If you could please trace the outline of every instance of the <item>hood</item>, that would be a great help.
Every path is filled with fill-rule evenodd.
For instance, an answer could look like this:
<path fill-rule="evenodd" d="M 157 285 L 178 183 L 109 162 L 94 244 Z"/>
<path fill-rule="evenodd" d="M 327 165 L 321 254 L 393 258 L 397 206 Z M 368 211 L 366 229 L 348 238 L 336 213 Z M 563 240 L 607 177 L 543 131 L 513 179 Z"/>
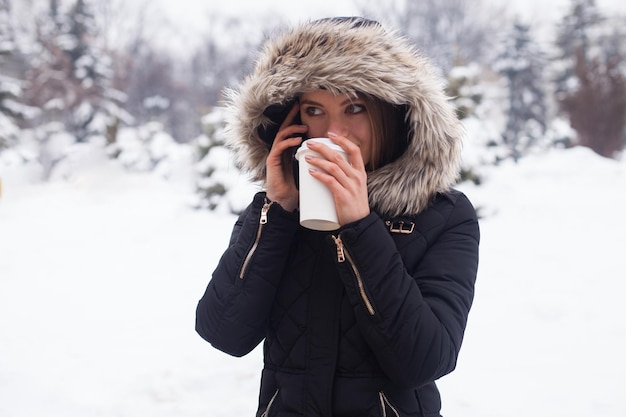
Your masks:
<path fill-rule="evenodd" d="M 406 109 L 408 144 L 404 153 L 393 161 L 368 173 L 368 190 L 371 208 L 383 216 L 399 216 L 419 213 L 427 207 L 435 194 L 449 190 L 455 183 L 459 175 L 462 140 L 464 131 L 453 106 L 444 92 L 444 82 L 437 70 L 407 39 L 395 32 L 386 30 L 378 23 L 360 18 L 333 18 L 304 23 L 284 31 L 266 43 L 252 73 L 244 79 L 238 89 L 227 91 L 227 106 L 229 113 L 226 130 L 226 143 L 235 153 L 237 165 L 256 181 L 265 182 L 265 161 L 274 136 L 294 99 L 302 92 L 323 88 L 337 94 L 364 93 Z"/>

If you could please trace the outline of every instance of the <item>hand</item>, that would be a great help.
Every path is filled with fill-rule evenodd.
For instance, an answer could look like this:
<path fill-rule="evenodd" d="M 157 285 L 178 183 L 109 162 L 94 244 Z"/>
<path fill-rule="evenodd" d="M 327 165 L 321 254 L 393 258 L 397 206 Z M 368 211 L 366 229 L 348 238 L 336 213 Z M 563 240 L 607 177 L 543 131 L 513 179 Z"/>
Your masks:
<path fill-rule="evenodd" d="M 329 187 L 333 195 L 340 226 L 362 219 L 370 214 L 367 186 L 367 176 L 360 148 L 345 137 L 329 132 L 328 135 L 332 142 L 338 145 L 346 152 L 347 160 L 324 144 L 307 142 L 308 148 L 320 154 L 323 158 L 307 155 L 307 162 L 321 170 L 310 170 L 311 175 Z"/>
<path fill-rule="evenodd" d="M 302 143 L 302 137 L 291 137 L 295 135 L 306 133 L 308 129 L 307 125 L 293 124 L 299 111 L 299 103 L 295 103 L 282 124 L 279 129 L 266 160 L 266 192 L 267 198 L 281 205 L 286 211 L 294 211 L 298 206 L 299 195 L 295 183 L 292 167 L 292 158 L 290 152 L 285 151 Z"/>

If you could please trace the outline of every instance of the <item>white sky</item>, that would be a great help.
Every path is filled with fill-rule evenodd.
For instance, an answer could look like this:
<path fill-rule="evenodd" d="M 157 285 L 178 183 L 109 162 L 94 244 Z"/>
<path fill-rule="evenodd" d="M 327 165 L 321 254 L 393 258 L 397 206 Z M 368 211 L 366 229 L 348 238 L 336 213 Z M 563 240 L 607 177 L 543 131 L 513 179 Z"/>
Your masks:
<path fill-rule="evenodd" d="M 320 0 L 313 2 L 286 2 L 282 0 L 265 0 L 261 2 L 251 2 L 247 0 L 210 1 L 206 2 L 194 0 L 157 0 L 173 19 L 192 24 L 210 13 L 220 13 L 230 15 L 237 15 L 254 13 L 284 15 L 294 21 L 310 17 L 320 17 L 324 15 L 352 15 L 358 12 L 354 1 Z M 505 5 L 527 18 L 543 20 L 550 20 L 562 14 L 569 6 L 571 0 L 526 0 L 522 2 L 511 2 L 507 0 L 487 0 L 497 5 Z M 620 11 L 626 14 L 626 3 L 621 0 L 596 0 L 596 4 L 605 11 Z"/>
<path fill-rule="evenodd" d="M 250 25 L 249 30 L 261 30 L 272 26 L 272 19 L 276 20 L 276 27 L 285 22 L 293 23 L 307 19 L 341 15 L 345 16 L 359 14 L 355 3 L 359 0 L 318 0 L 311 2 L 304 2 L 277 0 L 266 0 L 255 2 L 247 0 L 102 0 L 114 4 L 119 2 L 138 9 L 128 15 L 139 15 L 150 29 L 150 37 L 158 43 L 184 51 L 201 43 L 198 35 L 209 31 L 211 17 L 241 17 L 248 21 L 258 20 L 260 25 Z M 506 0 L 484 0 L 519 14 L 524 20 L 533 24 L 534 30 L 545 31 L 564 14 L 569 7 L 571 0 L 528 0 L 513 2 Z M 626 15 L 626 2 L 622 0 L 596 0 L 596 4 L 607 15 Z M 13 6 L 20 15 L 29 14 L 34 10 L 46 6 L 48 0 L 13 0 Z M 121 37 L 125 33 L 132 33 L 133 28 L 123 28 L 118 26 Z M 128 24 L 136 24 L 137 20 L 130 16 Z"/>
<path fill-rule="evenodd" d="M 184 44 L 193 43 L 197 33 L 203 31 L 207 27 L 210 16 L 223 16 L 242 17 L 251 16 L 262 21 L 260 26 L 268 27 L 267 20 L 275 17 L 277 25 L 285 21 L 293 23 L 311 18 L 316 18 L 334 15 L 354 15 L 359 13 L 355 5 L 356 1 L 348 0 L 319 0 L 312 2 L 286 2 L 282 0 L 265 0 L 261 2 L 251 2 L 247 0 L 208 1 L 186 0 L 157 0 L 153 5 L 161 8 L 165 13 L 171 25 L 181 32 L 181 36 L 185 38 Z M 568 9 L 571 0 L 526 0 L 518 2 L 511 2 L 507 0 L 486 0 L 498 6 L 505 7 L 513 13 L 518 13 L 523 19 L 532 23 L 539 30 L 548 28 L 562 16 Z M 626 16 L 626 3 L 622 0 L 595 0 L 598 7 L 608 15 L 618 13 Z M 138 2 L 145 0 L 132 0 Z"/>

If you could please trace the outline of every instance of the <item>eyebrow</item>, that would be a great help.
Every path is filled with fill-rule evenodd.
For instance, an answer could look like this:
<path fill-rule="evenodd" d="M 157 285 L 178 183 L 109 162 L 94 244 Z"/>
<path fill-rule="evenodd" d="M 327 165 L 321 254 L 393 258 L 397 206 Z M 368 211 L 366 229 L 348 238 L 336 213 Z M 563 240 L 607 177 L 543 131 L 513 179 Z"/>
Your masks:
<path fill-rule="evenodd" d="M 363 97 L 357 96 L 355 97 L 349 97 L 344 100 L 340 103 L 340 106 L 343 106 L 347 104 L 351 104 L 360 101 L 364 101 Z M 314 105 L 318 106 L 323 107 L 323 104 L 315 101 L 313 100 L 307 99 L 301 101 L 300 104 L 305 104 Z"/>

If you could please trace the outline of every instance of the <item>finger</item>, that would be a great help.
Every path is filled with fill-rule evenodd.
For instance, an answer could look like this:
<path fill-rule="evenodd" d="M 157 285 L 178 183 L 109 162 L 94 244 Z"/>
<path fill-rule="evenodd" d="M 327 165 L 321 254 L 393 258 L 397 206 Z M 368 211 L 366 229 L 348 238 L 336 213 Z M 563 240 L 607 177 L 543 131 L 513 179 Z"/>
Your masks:
<path fill-rule="evenodd" d="M 299 112 L 300 107 L 299 102 L 296 102 L 292 107 L 288 113 L 285 119 L 281 125 L 279 129 L 279 131 L 291 125 L 293 125 Z"/>
<path fill-rule="evenodd" d="M 343 155 L 339 152 L 323 144 L 316 144 L 312 146 L 307 145 L 311 150 L 319 154 L 319 156 L 313 155 L 307 155 L 306 160 L 312 165 L 334 176 L 341 174 L 346 175 L 345 169 L 350 167 Z"/>
<path fill-rule="evenodd" d="M 321 156 L 307 155 L 307 161 L 317 172 L 313 175 L 332 189 L 337 186 L 354 191 L 367 187 L 367 175 L 363 165 L 359 148 L 350 142 L 351 151 L 353 152 L 357 161 L 362 161 L 356 167 L 352 165 L 341 154 L 325 145 L 312 142 L 308 145 L 313 147 L 315 151 Z"/>
<path fill-rule="evenodd" d="M 343 149 L 346 154 L 346 162 L 338 162 L 339 166 L 344 166 L 346 163 L 356 170 L 365 170 L 363 159 L 360 148 L 346 137 L 338 135 L 332 132 L 328 132 L 328 135 L 332 142 L 338 145 Z"/>
<path fill-rule="evenodd" d="M 282 141 L 290 138 L 295 136 L 302 135 L 307 132 L 308 128 L 306 125 L 291 125 L 286 127 L 279 130 L 275 138 L 275 141 Z"/>
<path fill-rule="evenodd" d="M 355 170 L 364 169 L 359 167 L 364 164 L 358 164 L 358 160 L 362 157 L 361 156 L 359 148 L 347 139 L 345 137 L 344 140 L 336 140 L 335 144 L 341 147 L 345 155 L 343 155 L 336 150 L 326 145 L 315 142 L 307 142 L 310 149 L 320 154 L 324 158 L 342 169 L 347 174 L 349 174 Z M 357 165 L 355 166 L 351 165 L 351 160 L 357 161 Z"/>
<path fill-rule="evenodd" d="M 336 186 L 349 187 L 350 182 L 348 175 L 336 162 L 326 159 L 324 156 L 320 157 L 312 155 L 306 155 L 305 158 L 309 164 L 311 169 L 311 175 L 317 178 L 330 188 L 336 188 Z M 329 150 L 336 155 L 337 152 Z M 338 156 L 342 159 L 344 157 Z"/>
<path fill-rule="evenodd" d="M 318 157 L 311 157 L 309 160 L 310 154 L 307 159 L 312 167 L 309 171 L 310 175 L 326 185 L 333 195 L 337 207 L 342 209 L 341 213 L 338 208 L 338 214 L 341 220 L 340 224 L 362 218 L 369 214 L 369 209 L 366 174 L 364 173 L 353 178 L 346 176 L 345 172 L 335 164 Z"/>
<path fill-rule="evenodd" d="M 308 126 L 301 124 L 292 124 L 294 123 L 299 112 L 299 103 L 296 102 L 281 125 L 275 138 L 274 139 L 273 148 L 277 145 L 281 151 L 283 151 L 290 147 L 299 145 L 301 141 L 293 141 L 289 140 L 294 136 L 303 135 L 308 131 Z M 288 144 L 284 146 L 280 145 L 282 143 L 287 140 L 288 140 Z"/>
<path fill-rule="evenodd" d="M 270 150 L 270 154 L 279 155 L 291 148 L 298 146 L 302 143 L 303 138 L 298 136 L 292 137 L 287 137 L 283 139 L 278 139 L 278 135 L 271 149 Z"/>

